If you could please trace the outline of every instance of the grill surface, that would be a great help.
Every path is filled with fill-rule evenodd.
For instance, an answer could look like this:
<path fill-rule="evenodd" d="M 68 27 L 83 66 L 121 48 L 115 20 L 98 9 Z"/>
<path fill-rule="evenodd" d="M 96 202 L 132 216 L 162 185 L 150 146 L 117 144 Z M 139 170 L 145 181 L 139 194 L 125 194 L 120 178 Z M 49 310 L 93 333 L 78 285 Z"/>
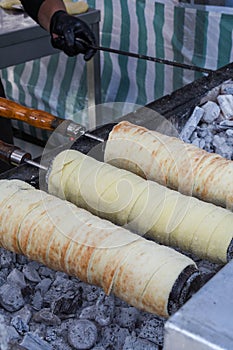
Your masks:
<path fill-rule="evenodd" d="M 229 315 L 229 310 L 233 309 L 231 298 L 231 282 L 228 277 L 232 272 L 232 263 L 229 263 L 215 276 L 182 308 L 173 316 L 169 320 L 166 325 L 165 340 L 164 349 L 168 350 L 185 349 L 214 349 L 218 348 L 233 349 L 232 328 L 229 326 L 233 324 L 231 315 Z M 191 114 L 195 106 L 199 105 L 201 101 L 210 90 L 232 77 L 233 73 L 233 64 L 229 64 L 210 75 L 206 77 L 201 78 L 177 91 L 170 95 L 164 97 L 121 118 L 121 120 L 128 120 L 135 124 L 142 125 L 150 129 L 156 129 L 167 134 L 177 134 L 181 129 Z M 30 166 L 25 164 L 0 175 L 0 179 L 20 179 L 25 181 L 38 188 L 39 186 L 39 170 Z M 89 153 L 92 148 L 99 144 L 97 141 L 82 136 L 73 144 L 72 148 L 80 151 L 85 154 Z M 106 139 L 114 124 L 108 124 L 94 130 L 92 133 L 102 138 Z M 102 158 L 104 145 L 98 146 L 98 159 Z M 211 320 L 208 316 L 207 309 L 211 310 Z M 215 333 L 215 337 L 210 340 L 213 329 Z M 199 307 L 203 304 L 206 308 Z M 199 263 L 205 265 L 205 261 Z M 211 277 L 206 275 L 207 280 Z"/>

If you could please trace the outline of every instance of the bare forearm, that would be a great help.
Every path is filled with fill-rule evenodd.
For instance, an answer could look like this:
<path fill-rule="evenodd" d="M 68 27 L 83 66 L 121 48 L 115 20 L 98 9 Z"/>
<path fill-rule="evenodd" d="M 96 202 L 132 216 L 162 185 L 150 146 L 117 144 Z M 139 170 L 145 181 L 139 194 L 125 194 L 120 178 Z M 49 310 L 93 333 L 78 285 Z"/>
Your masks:
<path fill-rule="evenodd" d="M 20 0 L 24 7 L 26 12 L 37 22 L 44 28 L 48 31 L 49 31 L 50 25 L 50 21 L 53 14 L 57 11 L 61 10 L 66 11 L 65 6 L 62 0 Z"/>
<path fill-rule="evenodd" d="M 64 4 L 62 0 L 45 0 L 42 4 L 39 10 L 38 16 L 38 20 L 41 26 L 47 30 L 48 31 L 49 31 L 50 25 L 50 21 L 52 16 L 56 11 L 61 10 L 66 11 L 65 5 Z"/>

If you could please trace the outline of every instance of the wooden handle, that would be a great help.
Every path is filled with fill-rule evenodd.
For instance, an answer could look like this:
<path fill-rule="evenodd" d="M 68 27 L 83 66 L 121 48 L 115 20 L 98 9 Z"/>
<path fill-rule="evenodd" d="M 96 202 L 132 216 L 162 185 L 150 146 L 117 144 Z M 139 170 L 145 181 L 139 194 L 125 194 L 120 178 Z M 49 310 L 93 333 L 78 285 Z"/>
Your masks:
<path fill-rule="evenodd" d="M 57 128 L 58 125 L 64 121 L 64 120 L 51 114 L 47 112 L 26 107 L 14 102 L 1 97 L 0 98 L 0 116 L 4 117 L 8 119 L 13 119 L 22 121 L 32 126 L 43 129 L 52 131 Z"/>

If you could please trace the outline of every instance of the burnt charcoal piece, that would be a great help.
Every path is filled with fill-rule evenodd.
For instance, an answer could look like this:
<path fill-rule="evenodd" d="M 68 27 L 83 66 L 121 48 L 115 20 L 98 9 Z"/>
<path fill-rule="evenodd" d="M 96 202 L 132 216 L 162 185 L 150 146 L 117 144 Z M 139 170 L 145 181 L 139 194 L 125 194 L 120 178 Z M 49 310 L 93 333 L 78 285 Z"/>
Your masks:
<path fill-rule="evenodd" d="M 102 336 L 101 345 L 103 345 L 104 349 L 122 349 L 126 339 L 130 334 L 129 330 L 126 328 L 121 328 L 119 325 L 115 324 L 111 324 L 110 326 L 102 328 Z"/>
<path fill-rule="evenodd" d="M 28 332 L 25 336 L 21 344 L 23 347 L 29 350 L 42 350 L 40 349 L 47 350 L 53 350 L 53 347 L 47 342 L 40 338 L 37 334 L 32 332 Z"/>
<path fill-rule="evenodd" d="M 30 281 L 33 282 L 38 283 L 42 280 L 41 279 L 36 269 L 30 264 L 24 266 L 22 271 L 23 271 L 24 276 Z"/>
<path fill-rule="evenodd" d="M 41 309 L 41 310 L 34 314 L 33 319 L 34 321 L 39 323 L 43 323 L 47 325 L 57 326 L 61 324 L 61 321 L 58 316 L 54 315 L 49 309 Z"/>
<path fill-rule="evenodd" d="M 16 285 L 20 288 L 22 289 L 26 287 L 26 284 L 24 276 L 22 272 L 15 268 L 10 272 L 10 273 L 7 278 L 7 281 L 9 284 Z"/>
<path fill-rule="evenodd" d="M 29 331 L 29 327 L 27 323 L 18 315 L 17 315 L 13 317 L 11 321 L 11 325 L 15 328 L 20 335 L 24 335 L 25 333 Z"/>
<path fill-rule="evenodd" d="M 74 347 L 74 349 L 80 349 L 84 350 L 87 349 L 91 349 L 96 342 L 97 340 L 97 329 L 94 323 L 88 320 L 87 320 L 81 319 L 83 320 L 78 320 L 74 321 L 68 332 L 68 341 L 70 345 Z"/>
<path fill-rule="evenodd" d="M 164 321 L 159 318 L 155 316 L 151 316 L 147 321 L 145 321 L 141 329 L 139 334 L 139 338 L 141 338 L 151 342 L 154 344 L 156 344 L 156 346 L 163 345 L 164 333 Z"/>
<path fill-rule="evenodd" d="M 19 344 L 18 343 L 18 342 L 14 340 L 10 340 L 12 341 L 9 341 L 8 346 L 8 350 L 26 350 L 28 349 L 23 346 Z"/>
<path fill-rule="evenodd" d="M 157 345 L 145 339 L 141 339 L 136 337 L 137 336 L 128 336 L 125 341 L 123 348 L 123 350 L 133 350 L 131 349 L 138 350 L 157 350 L 159 349 Z"/>
<path fill-rule="evenodd" d="M 24 300 L 19 287 L 11 285 L 6 283 L 7 284 L 2 285 L 0 289 L 0 303 L 3 308 L 8 311 L 12 312 L 17 311 L 23 307 L 24 305 Z"/>
<path fill-rule="evenodd" d="M 62 315 L 75 314 L 78 309 L 82 306 L 82 300 L 80 295 L 76 295 L 75 297 L 71 296 L 70 297 L 66 296 L 67 297 L 61 297 L 53 302 L 52 307 L 53 313 L 56 315 Z"/>

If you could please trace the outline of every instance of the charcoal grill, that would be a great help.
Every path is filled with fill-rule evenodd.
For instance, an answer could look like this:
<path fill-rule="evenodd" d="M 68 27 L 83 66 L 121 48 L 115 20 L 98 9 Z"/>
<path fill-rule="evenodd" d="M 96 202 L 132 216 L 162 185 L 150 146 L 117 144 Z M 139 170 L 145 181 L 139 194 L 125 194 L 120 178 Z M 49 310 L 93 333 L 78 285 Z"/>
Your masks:
<path fill-rule="evenodd" d="M 213 349 L 233 349 L 233 303 L 231 299 L 233 287 L 233 262 L 230 262 L 223 268 L 202 287 L 182 308 L 169 318 L 165 325 L 165 331 L 164 350 L 200 349 L 202 350 Z M 203 77 L 164 97 L 151 103 L 144 107 L 140 108 L 135 112 L 122 117 L 121 120 L 128 120 L 135 124 L 142 125 L 150 129 L 157 127 L 157 116 L 161 115 L 166 118 L 161 129 L 168 134 L 174 134 L 174 130 L 180 131 L 191 114 L 193 110 L 207 94 L 212 89 L 233 77 L 233 64 L 230 64 L 204 77 Z M 39 187 L 39 173 L 38 169 L 25 164 L 1 174 L 0 179 L 20 179 L 25 181 L 36 187 Z M 87 154 L 98 142 L 92 139 L 82 136 L 73 144 L 72 148 Z M 106 139 L 114 124 L 111 123 L 100 127 L 91 132 L 97 136 Z M 174 128 L 170 128 L 171 124 Z"/>

